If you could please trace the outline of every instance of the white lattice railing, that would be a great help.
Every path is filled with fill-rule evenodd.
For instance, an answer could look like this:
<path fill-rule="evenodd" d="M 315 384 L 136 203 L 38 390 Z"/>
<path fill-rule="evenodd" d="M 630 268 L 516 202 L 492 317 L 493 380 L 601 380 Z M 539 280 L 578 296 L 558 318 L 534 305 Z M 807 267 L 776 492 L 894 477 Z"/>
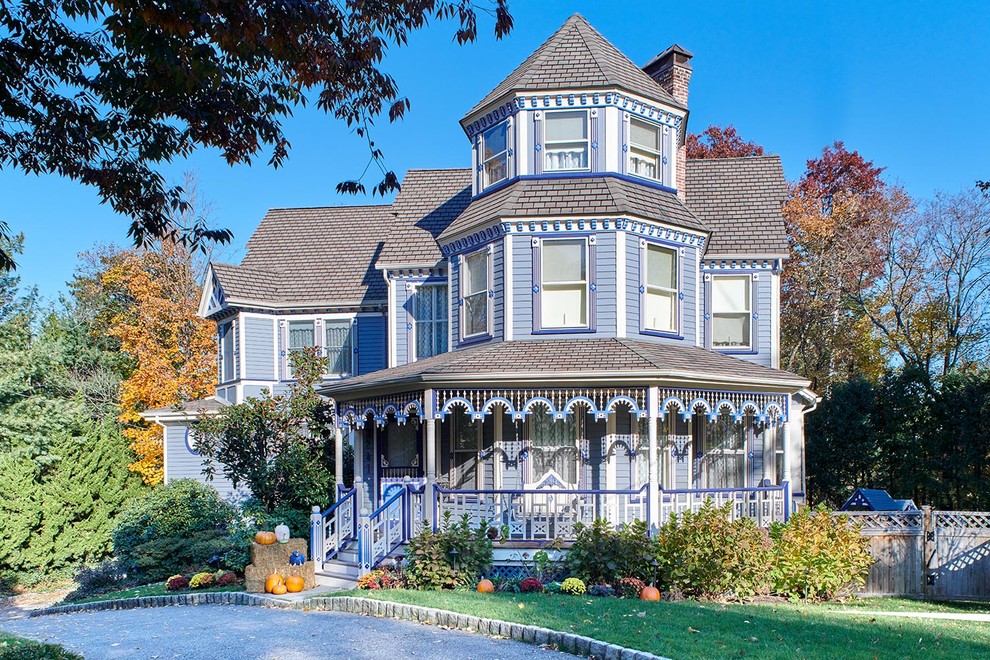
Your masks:
<path fill-rule="evenodd" d="M 785 522 L 789 515 L 789 488 L 786 483 L 780 486 L 728 489 L 692 490 L 662 490 L 660 496 L 660 509 L 659 524 L 666 524 L 672 514 L 694 513 L 701 509 L 710 499 L 717 508 L 730 504 L 730 515 L 731 519 L 744 518 L 751 518 L 760 526 L 767 526 L 775 522 Z"/>
<path fill-rule="evenodd" d="M 933 526 L 938 529 L 967 530 L 982 532 L 990 530 L 990 512 L 958 511 L 935 511 L 933 514 Z"/>
<path fill-rule="evenodd" d="M 434 492 L 435 505 L 440 521 L 448 511 L 455 520 L 466 514 L 475 526 L 483 521 L 491 526 L 507 530 L 508 540 L 548 540 L 556 538 L 574 539 L 576 523 L 590 525 L 596 518 L 604 518 L 616 526 L 630 523 L 636 520 L 649 521 L 648 486 L 638 490 L 623 490 L 601 491 L 554 489 L 502 491 L 486 490 L 448 490 L 437 486 Z"/>
<path fill-rule="evenodd" d="M 832 515 L 844 517 L 851 523 L 859 527 L 860 531 L 864 536 L 901 535 L 913 536 L 922 534 L 924 526 L 922 511 L 917 510 L 911 511 L 850 511 L 836 512 Z"/>

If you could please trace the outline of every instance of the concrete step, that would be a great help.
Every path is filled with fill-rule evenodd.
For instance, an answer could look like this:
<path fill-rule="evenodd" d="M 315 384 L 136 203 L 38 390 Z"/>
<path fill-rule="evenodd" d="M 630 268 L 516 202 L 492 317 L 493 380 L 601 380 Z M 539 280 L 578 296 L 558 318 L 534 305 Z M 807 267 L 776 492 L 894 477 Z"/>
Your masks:
<path fill-rule="evenodd" d="M 317 572 L 315 577 L 318 588 L 324 588 L 330 591 L 349 590 L 355 588 L 357 583 L 356 578 L 349 578 Z"/>
<path fill-rule="evenodd" d="M 331 575 L 356 579 L 361 574 L 357 564 L 348 564 L 340 562 L 330 561 L 332 562 L 325 562 L 322 570 L 318 570 L 317 573 L 321 573 Z"/>

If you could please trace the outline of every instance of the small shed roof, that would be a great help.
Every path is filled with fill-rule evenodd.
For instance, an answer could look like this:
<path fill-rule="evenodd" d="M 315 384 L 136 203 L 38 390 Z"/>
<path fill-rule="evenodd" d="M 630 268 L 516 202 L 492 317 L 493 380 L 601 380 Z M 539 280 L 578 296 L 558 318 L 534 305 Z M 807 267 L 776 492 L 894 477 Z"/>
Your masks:
<path fill-rule="evenodd" d="M 869 511 L 894 511 L 917 510 L 917 507 L 911 499 L 896 499 L 890 496 L 886 490 L 880 489 L 873 489 L 857 488 L 853 494 L 842 506 L 839 510 L 848 511 L 864 510 Z"/>

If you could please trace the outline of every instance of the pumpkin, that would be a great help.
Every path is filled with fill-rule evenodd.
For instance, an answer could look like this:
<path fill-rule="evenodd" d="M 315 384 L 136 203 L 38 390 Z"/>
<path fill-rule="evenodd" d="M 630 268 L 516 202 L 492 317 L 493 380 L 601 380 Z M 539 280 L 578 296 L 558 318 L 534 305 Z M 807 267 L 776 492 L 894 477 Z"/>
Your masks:
<path fill-rule="evenodd" d="M 270 531 L 258 531 L 255 536 L 255 542 L 261 545 L 270 545 L 275 543 L 277 539 L 275 533 Z"/>
<path fill-rule="evenodd" d="M 660 601 L 660 592 L 656 587 L 652 586 L 646 586 L 641 590 L 640 595 L 640 599 L 646 601 Z"/>
<path fill-rule="evenodd" d="M 272 589 L 271 593 L 274 595 L 283 595 L 287 593 L 287 589 L 284 583 L 279 583 Z"/>
<path fill-rule="evenodd" d="M 295 593 L 303 591 L 305 587 L 305 580 L 300 576 L 294 575 L 286 578 L 284 583 L 288 592 Z"/>
<path fill-rule="evenodd" d="M 484 579 L 478 582 L 477 588 L 477 592 L 482 593 L 492 593 L 496 590 L 492 581 L 488 579 Z"/>
<path fill-rule="evenodd" d="M 284 578 L 280 574 L 274 573 L 267 576 L 265 586 L 265 591 L 270 593 L 274 593 L 274 589 L 279 585 L 284 585 Z"/>

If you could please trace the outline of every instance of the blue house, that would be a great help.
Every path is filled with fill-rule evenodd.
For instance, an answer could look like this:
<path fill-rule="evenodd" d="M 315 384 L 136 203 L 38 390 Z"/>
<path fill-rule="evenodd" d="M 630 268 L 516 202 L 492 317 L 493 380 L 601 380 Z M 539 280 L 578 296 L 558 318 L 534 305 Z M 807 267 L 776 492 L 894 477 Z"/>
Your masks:
<path fill-rule="evenodd" d="M 685 147 L 692 54 L 674 44 L 640 69 L 580 17 L 576 14 L 464 116 L 460 126 L 467 138 L 464 169 L 410 170 L 391 205 L 271 210 L 262 220 L 240 265 L 211 264 L 199 312 L 217 323 L 219 366 L 216 400 L 189 403 L 183 412 L 149 411 L 165 428 L 166 480 L 201 474 L 186 427 L 197 411 L 283 391 L 292 378 L 288 356 L 307 346 L 320 346 L 332 364 L 320 391 L 335 401 L 341 440 L 355 447 L 355 483 L 343 485 L 335 509 L 314 515 L 314 549 L 330 559 L 355 535 L 368 534 L 360 560 L 366 570 L 417 529 L 449 512 L 486 520 L 520 544 L 572 536 L 575 524 L 603 516 L 617 525 L 638 518 L 657 525 L 674 512 L 697 509 L 709 497 L 763 523 L 784 519 L 805 494 L 803 415 L 818 401 L 807 380 L 779 369 L 780 279 L 788 253 L 781 207 L 787 188 L 778 156 L 687 161 Z"/>

